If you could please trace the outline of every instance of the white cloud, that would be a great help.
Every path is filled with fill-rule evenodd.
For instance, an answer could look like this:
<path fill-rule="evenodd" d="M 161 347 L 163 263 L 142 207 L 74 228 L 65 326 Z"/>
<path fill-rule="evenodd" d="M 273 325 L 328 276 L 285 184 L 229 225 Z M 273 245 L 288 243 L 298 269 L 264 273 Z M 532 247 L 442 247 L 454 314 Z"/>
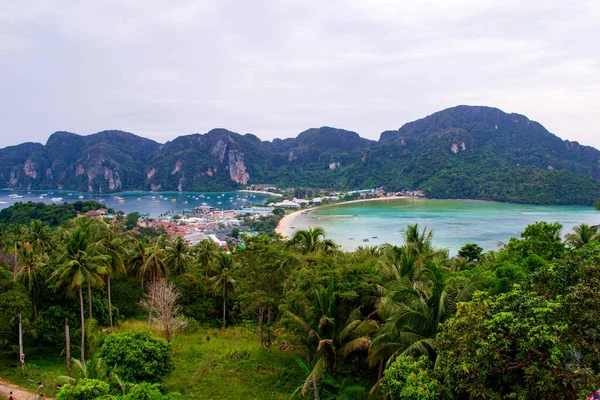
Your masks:
<path fill-rule="evenodd" d="M 526 114 L 562 137 L 600 147 L 599 122 L 600 94 L 599 3 L 594 1 L 490 1 L 468 0 L 401 2 L 391 0 L 305 1 L 170 1 L 151 0 L 83 2 L 41 0 L 26 2 L 0 1 L 0 91 L 0 146 L 31 140 L 44 142 L 51 131 L 64 129 L 86 134 L 104 129 L 122 129 L 164 141 L 178 135 L 224 127 L 243 133 L 252 132 L 264 139 L 294 135 L 310 127 L 328 125 L 354 130 L 367 137 L 377 138 L 380 132 L 456 104 L 482 104 Z"/>

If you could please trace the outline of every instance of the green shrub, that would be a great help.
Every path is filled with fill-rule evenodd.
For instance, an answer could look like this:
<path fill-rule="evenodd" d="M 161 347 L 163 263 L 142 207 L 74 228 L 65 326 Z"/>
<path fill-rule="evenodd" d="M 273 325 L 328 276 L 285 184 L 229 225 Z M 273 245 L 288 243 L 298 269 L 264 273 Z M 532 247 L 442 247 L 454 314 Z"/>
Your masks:
<path fill-rule="evenodd" d="M 101 398 L 108 398 L 107 396 L 110 390 L 110 387 L 108 383 L 94 379 L 80 379 L 75 385 L 69 384 L 63 386 L 57 396 L 57 400 L 91 400 Z"/>
<path fill-rule="evenodd" d="M 149 331 L 139 331 L 139 332 L 120 334 L 113 334 L 108 336 L 101 348 L 99 355 L 103 360 L 108 374 L 114 367 L 116 372 L 124 381 L 137 383 L 144 382 L 161 382 L 163 378 L 174 370 L 173 362 L 169 353 L 169 346 L 164 340 L 153 337 Z"/>
<path fill-rule="evenodd" d="M 143 383 L 138 385 L 129 393 L 123 396 L 116 397 L 116 400 L 170 400 L 179 397 L 175 394 L 171 393 L 166 394 L 162 394 L 159 388 L 160 384 Z"/>
<path fill-rule="evenodd" d="M 385 372 L 382 387 L 385 393 L 390 399 L 415 400 L 433 400 L 442 398 L 442 392 L 439 381 L 432 376 L 432 367 L 427 357 L 423 356 L 417 359 L 410 356 L 401 356 L 396 359 Z"/>

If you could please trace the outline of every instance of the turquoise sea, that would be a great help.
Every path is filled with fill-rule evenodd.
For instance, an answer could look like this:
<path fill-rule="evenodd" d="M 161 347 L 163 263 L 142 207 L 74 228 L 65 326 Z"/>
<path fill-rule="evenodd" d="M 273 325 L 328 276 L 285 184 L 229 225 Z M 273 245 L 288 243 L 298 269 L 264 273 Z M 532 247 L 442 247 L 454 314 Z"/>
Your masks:
<path fill-rule="evenodd" d="M 241 192 L 221 192 L 217 193 L 205 192 L 131 192 L 104 194 L 92 194 L 84 192 L 66 191 L 28 191 L 0 190 L 0 209 L 8 207 L 17 202 L 24 202 L 31 201 L 48 203 L 59 203 L 92 200 L 105 204 L 107 208 L 111 208 L 128 213 L 135 211 L 142 213 L 148 213 L 152 218 L 168 212 L 179 212 L 203 205 L 224 209 L 236 209 L 253 204 L 261 204 L 269 196 L 264 194 Z M 22 196 L 22 198 L 14 198 L 10 195 Z"/>
<path fill-rule="evenodd" d="M 541 206 L 462 200 L 398 199 L 393 200 L 354 203 L 322 208 L 295 218 L 288 228 L 287 235 L 291 236 L 295 230 L 318 226 L 324 227 L 327 236 L 348 251 L 362 245 L 379 245 L 384 243 L 401 244 L 403 240 L 402 231 L 407 225 L 417 223 L 421 226 L 433 230 L 433 241 L 436 247 L 448 248 L 452 256 L 466 243 L 477 243 L 486 250 L 494 250 L 514 236 L 518 236 L 526 226 L 537 221 L 560 222 L 563 226 L 563 234 L 569 233 L 573 227 L 583 223 L 594 225 L 600 224 L 600 212 L 591 207 L 565 206 Z"/>

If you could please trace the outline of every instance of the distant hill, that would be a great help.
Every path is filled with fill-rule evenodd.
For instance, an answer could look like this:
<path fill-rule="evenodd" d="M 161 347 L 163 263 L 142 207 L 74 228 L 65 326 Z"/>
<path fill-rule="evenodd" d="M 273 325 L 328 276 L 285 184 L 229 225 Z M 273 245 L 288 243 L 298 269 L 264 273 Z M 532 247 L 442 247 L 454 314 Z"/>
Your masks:
<path fill-rule="evenodd" d="M 419 120 L 405 124 L 400 129 L 383 132 L 378 142 L 364 139 L 354 132 L 328 127 L 308 129 L 294 138 L 263 141 L 251 134 L 242 135 L 223 129 L 214 129 L 207 133 L 182 136 L 163 144 L 122 131 L 105 131 L 86 136 L 65 132 L 53 133 L 45 145 L 30 143 L 0 149 L 0 187 L 20 189 L 65 189 L 94 192 L 108 192 L 130 190 L 193 190 L 220 191 L 237 189 L 252 183 L 274 183 L 285 186 L 302 186 L 347 189 L 384 186 L 388 190 L 423 188 L 429 197 L 482 199 L 539 204 L 593 204 L 600 196 L 600 152 L 594 148 L 563 140 L 547 131 L 542 125 L 518 114 L 507 114 L 496 108 L 473 106 L 458 106 L 438 112 Z"/>

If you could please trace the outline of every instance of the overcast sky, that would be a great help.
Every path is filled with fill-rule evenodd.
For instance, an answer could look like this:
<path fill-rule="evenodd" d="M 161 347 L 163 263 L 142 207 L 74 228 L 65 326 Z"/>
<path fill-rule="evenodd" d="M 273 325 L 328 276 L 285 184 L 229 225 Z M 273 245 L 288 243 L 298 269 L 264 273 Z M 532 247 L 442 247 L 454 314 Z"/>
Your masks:
<path fill-rule="evenodd" d="M 253 1 L 234 0 L 198 1 L 130 0 L 126 1 L 0 0 L 0 147 L 27 141 L 45 142 L 51 133 L 60 129 L 85 134 L 107 129 L 121 129 L 163 142 L 183 134 L 202 133 L 218 126 L 242 133 L 252 132 L 263 139 L 294 136 L 305 129 L 327 125 L 356 131 L 364 137 L 377 139 L 380 133 L 445 108 L 461 104 L 495 106 L 507 112 L 517 112 L 539 122 L 560 137 L 600 147 L 600 1 L 445 0 Z"/>

